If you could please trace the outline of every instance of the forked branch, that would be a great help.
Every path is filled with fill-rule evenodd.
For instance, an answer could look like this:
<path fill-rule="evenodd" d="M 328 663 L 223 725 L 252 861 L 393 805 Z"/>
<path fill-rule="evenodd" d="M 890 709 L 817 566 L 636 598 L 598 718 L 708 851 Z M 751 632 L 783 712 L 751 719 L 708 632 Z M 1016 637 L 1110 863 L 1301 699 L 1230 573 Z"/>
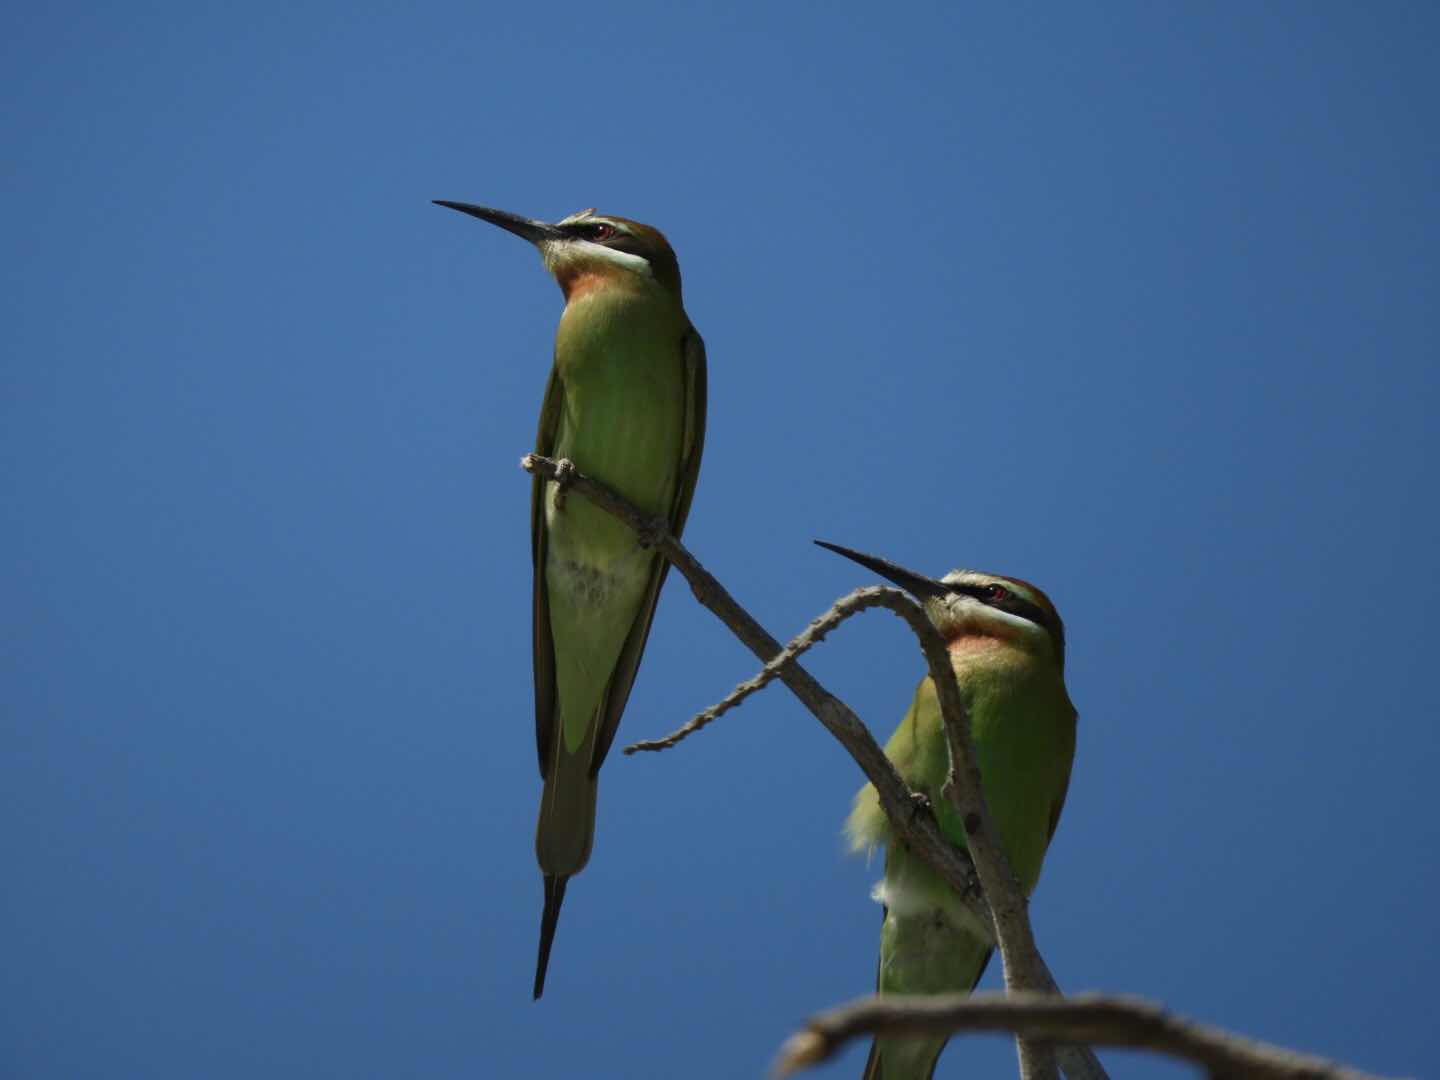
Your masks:
<path fill-rule="evenodd" d="M 760 675 L 667 739 L 626 749 L 658 749 L 674 744 L 777 676 L 851 755 L 874 787 L 894 833 L 937 870 L 985 927 L 993 927 L 1004 960 L 1007 994 L 869 998 L 818 1016 L 787 1043 L 779 1065 L 790 1071 L 822 1060 L 849 1038 L 882 1032 L 946 1034 L 967 1031 L 1009 1031 L 1022 1042 L 1021 1075 L 1046 1075 L 1046 1055 L 1026 1052 L 1027 1040 L 1050 1047 L 1070 1080 L 1104 1080 L 1106 1075 L 1088 1044 L 1145 1047 L 1206 1066 L 1216 1078 L 1250 1076 L 1270 1080 L 1377 1080 L 1328 1062 L 1172 1017 L 1156 1006 L 1136 999 L 1091 995 L 1063 998 L 1034 943 L 1023 896 L 997 843 L 981 793 L 969 728 L 942 639 L 920 607 L 902 593 L 888 588 L 860 589 L 846 597 L 784 650 L 670 532 L 665 522 L 644 514 L 606 486 L 555 460 L 528 453 L 520 462 L 526 471 L 552 480 L 563 474 L 565 486 L 629 525 L 685 578 L 698 602 L 715 614 L 766 667 Z M 903 617 L 919 640 L 936 687 L 950 743 L 952 768 L 942 791 L 960 811 L 975 864 L 941 834 L 932 813 L 917 812 L 913 794 L 853 710 L 822 687 L 794 658 L 850 614 L 878 605 Z"/>

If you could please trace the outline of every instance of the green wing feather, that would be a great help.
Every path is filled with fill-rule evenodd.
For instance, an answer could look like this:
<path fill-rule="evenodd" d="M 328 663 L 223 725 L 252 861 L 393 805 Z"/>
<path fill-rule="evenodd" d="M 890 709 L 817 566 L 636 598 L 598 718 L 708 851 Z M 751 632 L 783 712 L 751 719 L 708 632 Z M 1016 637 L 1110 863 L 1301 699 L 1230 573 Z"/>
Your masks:
<path fill-rule="evenodd" d="M 531 539 L 533 574 L 532 622 L 537 748 L 542 779 L 546 777 L 555 735 L 556 678 L 547 586 L 544 571 L 548 538 L 544 515 L 544 495 L 546 479 L 537 475 L 532 480 L 531 505 Z M 535 445 L 537 455 L 552 456 L 563 402 L 563 386 L 557 365 L 552 364 L 543 399 Z"/>
<path fill-rule="evenodd" d="M 705 348 L 699 333 L 690 327 L 681 342 L 685 374 L 686 413 L 682 445 L 682 465 L 669 517 L 670 531 L 678 538 L 682 533 L 695 491 L 703 448 L 707 389 Z M 601 721 L 590 766 L 592 776 L 598 771 L 614 739 L 647 641 L 661 589 L 669 569 L 669 562 L 657 555 L 640 611 L 622 648 L 601 706 Z"/>
<path fill-rule="evenodd" d="M 542 778 L 546 778 L 556 732 L 556 683 L 553 638 L 550 626 L 548 591 L 544 572 L 547 544 L 544 503 L 546 478 L 536 476 L 531 485 L 531 538 L 533 573 L 533 636 L 537 750 Z M 686 415 L 682 443 L 683 461 L 669 517 L 670 530 L 678 537 L 684 528 L 696 487 L 703 448 L 707 398 L 706 354 L 701 336 L 691 326 L 680 343 L 685 372 Z M 612 743 L 638 669 L 669 564 L 665 559 L 656 558 L 641 608 L 616 662 L 600 711 L 600 723 L 590 762 L 591 775 L 599 769 Z M 536 453 L 552 456 L 563 402 L 563 385 L 556 364 L 547 382 L 536 440 Z"/>

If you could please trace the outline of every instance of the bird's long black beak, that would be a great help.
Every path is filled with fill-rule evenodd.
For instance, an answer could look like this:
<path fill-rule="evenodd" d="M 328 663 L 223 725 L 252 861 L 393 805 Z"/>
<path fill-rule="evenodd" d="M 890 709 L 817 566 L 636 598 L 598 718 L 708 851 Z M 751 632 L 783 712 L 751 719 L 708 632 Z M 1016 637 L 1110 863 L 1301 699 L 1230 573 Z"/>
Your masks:
<path fill-rule="evenodd" d="M 435 204 L 465 213 L 497 226 L 537 245 L 546 240 L 562 238 L 564 234 L 558 227 L 547 223 L 525 218 L 503 211 L 467 203 L 445 200 L 432 200 Z"/>
<path fill-rule="evenodd" d="M 946 595 L 951 592 L 950 587 L 939 581 L 913 572 L 890 561 L 820 540 L 814 540 L 816 545 L 841 555 L 873 571 L 922 600 Z"/>

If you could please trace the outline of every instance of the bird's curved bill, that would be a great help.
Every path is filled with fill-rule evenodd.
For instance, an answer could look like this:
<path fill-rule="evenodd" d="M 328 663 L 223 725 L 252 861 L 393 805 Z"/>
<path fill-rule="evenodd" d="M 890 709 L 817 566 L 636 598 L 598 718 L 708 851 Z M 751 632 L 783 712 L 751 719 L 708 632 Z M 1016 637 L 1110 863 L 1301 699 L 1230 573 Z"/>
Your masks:
<path fill-rule="evenodd" d="M 950 592 L 949 587 L 937 580 L 916 573 L 887 560 L 824 541 L 814 540 L 816 545 L 841 555 L 873 571 L 922 600 L 945 595 Z"/>
<path fill-rule="evenodd" d="M 432 200 L 435 204 L 470 215 L 497 226 L 537 245 L 547 240 L 558 239 L 563 235 L 557 227 L 548 223 L 525 218 L 503 211 L 468 203 L 445 200 Z"/>

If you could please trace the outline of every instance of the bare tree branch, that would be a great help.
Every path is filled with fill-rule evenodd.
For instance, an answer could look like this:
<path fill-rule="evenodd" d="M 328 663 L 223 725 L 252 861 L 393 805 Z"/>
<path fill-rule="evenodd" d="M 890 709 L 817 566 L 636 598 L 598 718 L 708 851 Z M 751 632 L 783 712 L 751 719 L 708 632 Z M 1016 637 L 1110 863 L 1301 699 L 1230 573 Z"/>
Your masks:
<path fill-rule="evenodd" d="M 984 898 L 973 862 L 941 833 L 932 812 L 922 806 L 855 713 L 827 691 L 794 660 L 777 663 L 777 675 L 850 754 L 877 790 L 879 801 L 896 834 L 942 875 L 977 918 L 977 927 L 994 940 L 995 921 Z M 653 548 L 684 576 L 698 602 L 714 613 L 763 664 L 782 652 L 781 647 L 670 532 L 666 521 L 645 515 L 607 487 L 577 471 L 572 464 L 529 453 L 520 460 L 526 472 L 543 475 L 584 496 L 636 530 L 640 542 Z M 872 594 L 875 604 L 899 613 L 921 637 L 931 671 L 935 676 L 947 728 L 959 726 L 968 747 L 968 725 L 942 639 L 917 604 L 896 590 L 877 588 Z M 1059 1047 L 1070 1080 L 1106 1080 L 1106 1072 L 1087 1046 Z M 1026 1080 L 1043 1080 L 1054 1073 L 1053 1061 L 1046 1072 L 1047 1052 L 1034 1053 L 1020 1043 L 1021 1068 Z M 1019 968 L 1043 990 L 1058 994 L 1059 990 L 1030 939 L 1031 957 Z M 968 823 L 969 814 L 979 812 L 979 823 L 989 821 L 977 784 L 969 801 L 960 805 Z M 1019 891 L 1007 867 L 997 875 L 1010 881 L 1012 892 Z M 945 789 L 952 794 L 957 788 L 953 766 Z M 979 777 L 971 751 L 967 778 Z M 988 850 L 1005 865 L 997 844 L 991 839 Z M 1018 950 L 1001 946 L 1002 959 Z M 1019 906 L 1020 919 L 1025 920 L 1023 897 Z"/>
<path fill-rule="evenodd" d="M 1067 998 L 1023 992 L 930 996 L 891 996 L 862 998 L 814 1017 L 783 1045 L 773 1070 L 775 1076 L 784 1076 L 826 1060 L 853 1038 L 880 1035 L 927 1035 L 933 1037 L 965 1032 L 1010 1032 L 1027 1038 L 1151 1050 L 1204 1067 L 1212 1077 L 1254 1080 L 1376 1080 L 1380 1079 L 1333 1063 L 1174 1016 L 1158 1006 L 1136 998 L 1086 993 Z"/>
<path fill-rule="evenodd" d="M 844 599 L 862 608 L 881 605 L 904 617 L 919 639 L 935 684 L 951 747 L 952 769 L 941 791 L 960 809 L 976 864 L 948 842 L 853 711 L 823 688 L 757 623 L 671 534 L 665 521 L 648 517 L 602 484 L 577 472 L 572 463 L 526 454 L 521 467 L 574 490 L 636 530 L 640 543 L 653 547 L 684 576 L 698 602 L 714 613 L 768 668 L 773 657 L 775 673 L 852 756 L 878 792 L 880 804 L 896 834 L 935 868 L 976 916 L 979 927 L 996 928 L 1006 971 L 1007 994 L 913 998 L 870 998 L 812 1021 L 808 1029 L 787 1043 L 792 1069 L 824 1058 L 840 1042 L 867 1031 L 936 1032 L 1002 1030 L 1016 1033 L 1023 1076 L 1053 1075 L 1050 1046 L 1070 1080 L 1105 1080 L 1106 1074 L 1087 1044 L 1138 1046 L 1199 1062 L 1219 1078 L 1255 1077 L 1270 1080 L 1376 1080 L 1330 1063 L 1177 1019 L 1147 1002 L 1093 995 L 1064 999 L 1033 942 L 1024 898 L 994 838 L 983 799 L 968 726 L 942 639 L 919 607 L 905 595 L 889 589 L 859 590 Z M 978 1006 L 996 1011 L 987 1024 L 968 1017 Z M 864 1021 L 865 1009 L 894 1021 L 896 1028 L 882 1028 L 879 1020 Z M 853 1030 L 825 1025 L 838 1014 Z M 980 879 L 996 908 L 993 916 L 980 891 Z M 860 1010 L 861 1020 L 846 1019 L 846 1010 Z M 932 1014 L 948 1009 L 953 1014 L 937 1020 Z"/>

